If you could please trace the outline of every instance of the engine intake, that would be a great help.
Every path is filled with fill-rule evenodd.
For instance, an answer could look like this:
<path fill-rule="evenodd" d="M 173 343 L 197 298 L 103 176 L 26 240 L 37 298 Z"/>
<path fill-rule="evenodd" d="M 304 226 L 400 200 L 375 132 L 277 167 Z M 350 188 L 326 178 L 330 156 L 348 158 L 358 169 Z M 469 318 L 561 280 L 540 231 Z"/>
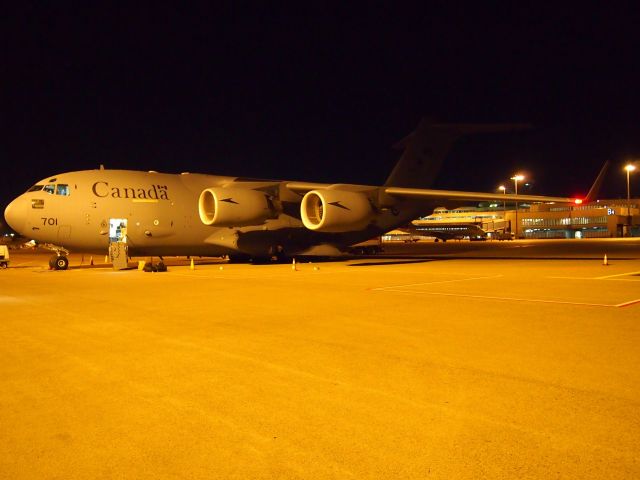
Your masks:
<path fill-rule="evenodd" d="M 267 220 L 273 218 L 277 215 L 273 206 L 264 192 L 249 189 L 227 188 L 207 188 L 201 192 L 198 204 L 199 215 L 202 222 L 206 225 L 225 227 L 237 227 L 263 224 Z"/>
<path fill-rule="evenodd" d="M 325 232 L 346 232 L 363 228 L 369 223 L 374 213 L 368 197 L 361 193 L 336 190 L 311 190 L 303 198 L 301 204 L 301 216 L 304 226 L 311 230 Z"/>

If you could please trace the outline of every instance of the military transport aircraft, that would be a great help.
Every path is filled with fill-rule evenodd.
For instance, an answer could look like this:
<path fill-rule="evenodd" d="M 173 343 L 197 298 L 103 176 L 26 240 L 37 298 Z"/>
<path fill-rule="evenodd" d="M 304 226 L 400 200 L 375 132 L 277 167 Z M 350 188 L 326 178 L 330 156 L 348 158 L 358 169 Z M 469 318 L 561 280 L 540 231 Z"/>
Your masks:
<path fill-rule="evenodd" d="M 46 245 L 56 253 L 51 262 L 52 268 L 67 269 L 69 251 L 105 253 L 113 246 L 124 247 L 126 256 L 228 256 L 232 259 L 249 259 L 340 254 L 348 246 L 380 235 L 412 220 L 445 200 L 460 201 L 490 200 L 496 198 L 496 193 L 438 190 L 428 189 L 452 143 L 463 134 L 512 130 L 514 126 L 486 125 L 440 125 L 423 121 L 416 130 L 399 144 L 404 152 L 383 186 L 278 181 L 187 173 L 177 174 L 101 169 L 62 173 L 43 179 L 10 203 L 5 211 L 5 219 L 16 232 Z M 500 201 L 572 203 L 572 198 L 527 195 L 499 194 Z"/>

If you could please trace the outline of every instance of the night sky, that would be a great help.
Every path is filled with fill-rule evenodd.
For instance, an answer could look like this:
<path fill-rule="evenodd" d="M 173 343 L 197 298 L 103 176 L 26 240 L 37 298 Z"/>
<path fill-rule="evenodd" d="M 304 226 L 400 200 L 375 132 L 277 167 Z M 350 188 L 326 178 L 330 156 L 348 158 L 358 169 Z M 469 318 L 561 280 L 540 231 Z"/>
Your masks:
<path fill-rule="evenodd" d="M 98 167 L 205 173 L 328 182 L 382 184 L 399 154 L 390 147 L 412 130 L 424 115 L 440 122 L 513 122 L 534 124 L 532 131 L 464 138 L 454 149 L 435 186 L 469 190 L 492 191 L 517 171 L 527 171 L 532 193 L 555 195 L 585 194 L 605 159 L 614 161 L 603 194 L 613 198 L 627 195 L 622 167 L 627 158 L 640 157 L 638 37 L 638 20 L 631 3 L 628 11 L 609 6 L 594 11 L 517 5 L 492 11 L 484 5 L 412 7 L 397 1 L 366 8 L 323 2 L 298 7 L 249 6 L 192 3 L 173 6 L 108 4 L 105 8 L 17 2 L 22 5 L 3 11 L 0 27 L 3 39 L 1 87 L 0 208 L 41 178 L 60 172 Z M 640 192 L 640 173 L 631 186 Z"/>

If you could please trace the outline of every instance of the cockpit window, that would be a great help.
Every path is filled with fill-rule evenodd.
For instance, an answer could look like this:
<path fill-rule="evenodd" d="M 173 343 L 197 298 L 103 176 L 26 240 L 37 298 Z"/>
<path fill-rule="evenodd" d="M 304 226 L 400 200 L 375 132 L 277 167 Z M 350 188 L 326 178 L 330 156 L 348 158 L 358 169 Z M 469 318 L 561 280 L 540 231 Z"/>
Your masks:
<path fill-rule="evenodd" d="M 30 188 L 28 191 L 29 192 L 41 191 L 43 189 L 44 185 L 40 184 L 39 185 L 37 184 Z"/>
<path fill-rule="evenodd" d="M 50 185 L 45 185 L 43 188 L 44 192 L 48 193 L 49 194 L 54 194 L 55 192 L 55 185 L 49 184 Z"/>
<path fill-rule="evenodd" d="M 70 190 L 68 185 L 66 184 L 57 184 L 56 187 L 56 194 L 58 195 L 62 195 L 66 196 L 70 195 Z"/>

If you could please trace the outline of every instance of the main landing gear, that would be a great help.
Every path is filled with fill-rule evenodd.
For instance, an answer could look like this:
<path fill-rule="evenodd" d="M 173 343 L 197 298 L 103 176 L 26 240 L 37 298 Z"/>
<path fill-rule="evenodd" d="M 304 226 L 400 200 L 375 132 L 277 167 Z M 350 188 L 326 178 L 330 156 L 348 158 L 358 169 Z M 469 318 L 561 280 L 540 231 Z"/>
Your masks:
<path fill-rule="evenodd" d="M 50 269 L 55 270 L 67 270 L 69 265 L 69 259 L 64 255 L 53 255 L 49 261 L 49 265 Z"/>

